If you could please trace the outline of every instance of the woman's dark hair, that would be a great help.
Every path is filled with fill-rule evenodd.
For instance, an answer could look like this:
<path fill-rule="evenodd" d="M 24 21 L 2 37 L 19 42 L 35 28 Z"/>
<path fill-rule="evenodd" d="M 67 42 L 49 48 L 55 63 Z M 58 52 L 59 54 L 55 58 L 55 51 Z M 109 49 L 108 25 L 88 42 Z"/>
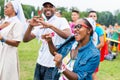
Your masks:
<path fill-rule="evenodd" d="M 90 36 L 94 35 L 93 34 L 93 27 L 92 26 L 87 19 L 83 18 L 83 20 L 84 20 L 86 25 L 90 28 L 88 29 L 92 29 L 92 33 L 91 31 Z"/>

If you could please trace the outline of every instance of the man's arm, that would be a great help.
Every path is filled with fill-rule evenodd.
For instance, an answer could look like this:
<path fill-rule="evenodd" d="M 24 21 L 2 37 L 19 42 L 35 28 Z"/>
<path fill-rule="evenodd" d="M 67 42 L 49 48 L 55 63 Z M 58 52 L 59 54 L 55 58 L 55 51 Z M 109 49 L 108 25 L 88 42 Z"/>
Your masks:
<path fill-rule="evenodd" d="M 24 35 L 23 41 L 26 42 L 27 42 L 35 38 L 35 35 L 31 33 L 33 27 L 30 25 L 29 25 L 27 30 L 26 31 Z"/>
<path fill-rule="evenodd" d="M 100 41 L 100 42 L 97 46 L 98 49 L 101 49 L 104 45 L 104 35 L 103 35 L 99 37 Z"/>
<path fill-rule="evenodd" d="M 8 26 L 9 25 L 11 24 L 8 22 L 4 22 L 4 23 L 0 25 L 0 29 L 2 29 Z"/>
<path fill-rule="evenodd" d="M 21 41 L 10 40 L 5 38 L 0 35 L 0 39 L 2 43 L 3 42 L 9 45 L 13 46 L 18 47 L 18 46 L 20 42 Z"/>
<path fill-rule="evenodd" d="M 39 22 L 44 26 L 40 28 L 49 28 L 53 30 L 55 32 L 61 37 L 65 39 L 69 37 L 71 35 L 71 31 L 70 28 L 68 28 L 61 30 L 59 29 L 55 26 L 46 22 L 42 21 Z M 63 25 L 63 27 L 64 27 L 64 26 Z"/>
<path fill-rule="evenodd" d="M 71 34 L 70 28 L 65 28 L 67 29 L 61 30 L 59 29 L 54 26 L 49 27 L 54 31 L 61 37 L 65 39 L 67 39 Z"/>
<path fill-rule="evenodd" d="M 23 41 L 26 42 L 27 42 L 35 38 L 35 35 L 31 33 L 32 30 L 34 26 L 39 26 L 40 25 L 39 22 L 40 19 L 42 19 L 37 16 L 34 16 L 30 21 L 30 23 L 27 30 L 26 31 L 24 35 Z"/>

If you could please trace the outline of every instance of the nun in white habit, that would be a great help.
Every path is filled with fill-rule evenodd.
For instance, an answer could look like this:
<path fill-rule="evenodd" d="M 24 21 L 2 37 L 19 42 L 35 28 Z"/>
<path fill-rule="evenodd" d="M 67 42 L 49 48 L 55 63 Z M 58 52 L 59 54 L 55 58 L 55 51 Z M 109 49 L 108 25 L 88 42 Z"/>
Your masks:
<path fill-rule="evenodd" d="M 23 33 L 26 21 L 24 16 L 23 11 L 21 4 L 18 1 L 14 0 L 16 1 L 11 1 L 6 4 L 4 9 L 4 13 L 7 17 L 8 18 L 4 21 L 3 25 L 4 24 L 0 31 L 0 80 L 19 80 L 19 72 L 18 57 L 18 52 L 17 48 L 22 40 L 23 38 Z"/>

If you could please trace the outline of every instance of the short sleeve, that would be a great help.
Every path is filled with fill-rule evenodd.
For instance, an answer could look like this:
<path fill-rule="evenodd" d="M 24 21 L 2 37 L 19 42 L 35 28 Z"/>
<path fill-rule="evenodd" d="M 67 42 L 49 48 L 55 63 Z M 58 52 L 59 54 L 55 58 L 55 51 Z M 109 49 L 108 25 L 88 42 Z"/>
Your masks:
<path fill-rule="evenodd" d="M 96 32 L 98 36 L 100 36 L 104 35 L 104 32 L 101 27 L 96 27 L 95 33 Z"/>
<path fill-rule="evenodd" d="M 64 18 L 60 18 L 61 25 L 61 27 L 62 25 L 61 30 L 67 29 L 65 28 L 70 28 L 68 21 Z"/>
<path fill-rule="evenodd" d="M 22 24 L 19 22 L 15 23 L 15 24 L 12 30 L 13 30 L 13 40 L 20 41 L 22 41 L 23 37 L 23 32 L 24 28 Z"/>

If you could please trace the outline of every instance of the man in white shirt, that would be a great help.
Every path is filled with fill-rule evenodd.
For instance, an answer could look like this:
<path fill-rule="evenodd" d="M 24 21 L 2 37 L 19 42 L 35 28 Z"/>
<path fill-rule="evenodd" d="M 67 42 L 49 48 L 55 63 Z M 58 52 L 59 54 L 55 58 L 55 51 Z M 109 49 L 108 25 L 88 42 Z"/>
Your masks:
<path fill-rule="evenodd" d="M 40 49 L 39 51 L 39 55 L 37 60 L 35 72 L 34 76 L 34 80 L 56 80 L 59 79 L 52 74 L 54 74 L 55 62 L 53 61 L 54 57 L 51 54 L 49 50 L 47 42 L 44 41 L 46 40 L 41 39 L 41 36 L 47 33 L 51 33 L 53 36 L 53 41 L 54 45 L 57 45 L 55 46 L 62 44 L 65 40 L 67 38 L 71 35 L 71 33 L 69 25 L 66 19 L 62 19 L 56 16 L 55 15 L 55 6 L 50 2 L 47 2 L 43 3 L 43 12 L 47 20 L 45 23 L 45 21 L 41 21 L 41 19 L 39 19 L 36 17 L 35 17 L 31 20 L 27 30 L 25 33 L 23 41 L 26 42 L 27 42 L 35 38 L 39 39 L 37 40 L 42 40 L 42 44 Z M 41 24 L 43 25 L 43 29 L 39 28 L 41 27 L 35 27 L 33 26 L 38 26 L 38 25 Z M 32 28 L 34 27 L 34 28 L 35 29 Z M 33 29 L 33 31 L 31 30 Z"/>

